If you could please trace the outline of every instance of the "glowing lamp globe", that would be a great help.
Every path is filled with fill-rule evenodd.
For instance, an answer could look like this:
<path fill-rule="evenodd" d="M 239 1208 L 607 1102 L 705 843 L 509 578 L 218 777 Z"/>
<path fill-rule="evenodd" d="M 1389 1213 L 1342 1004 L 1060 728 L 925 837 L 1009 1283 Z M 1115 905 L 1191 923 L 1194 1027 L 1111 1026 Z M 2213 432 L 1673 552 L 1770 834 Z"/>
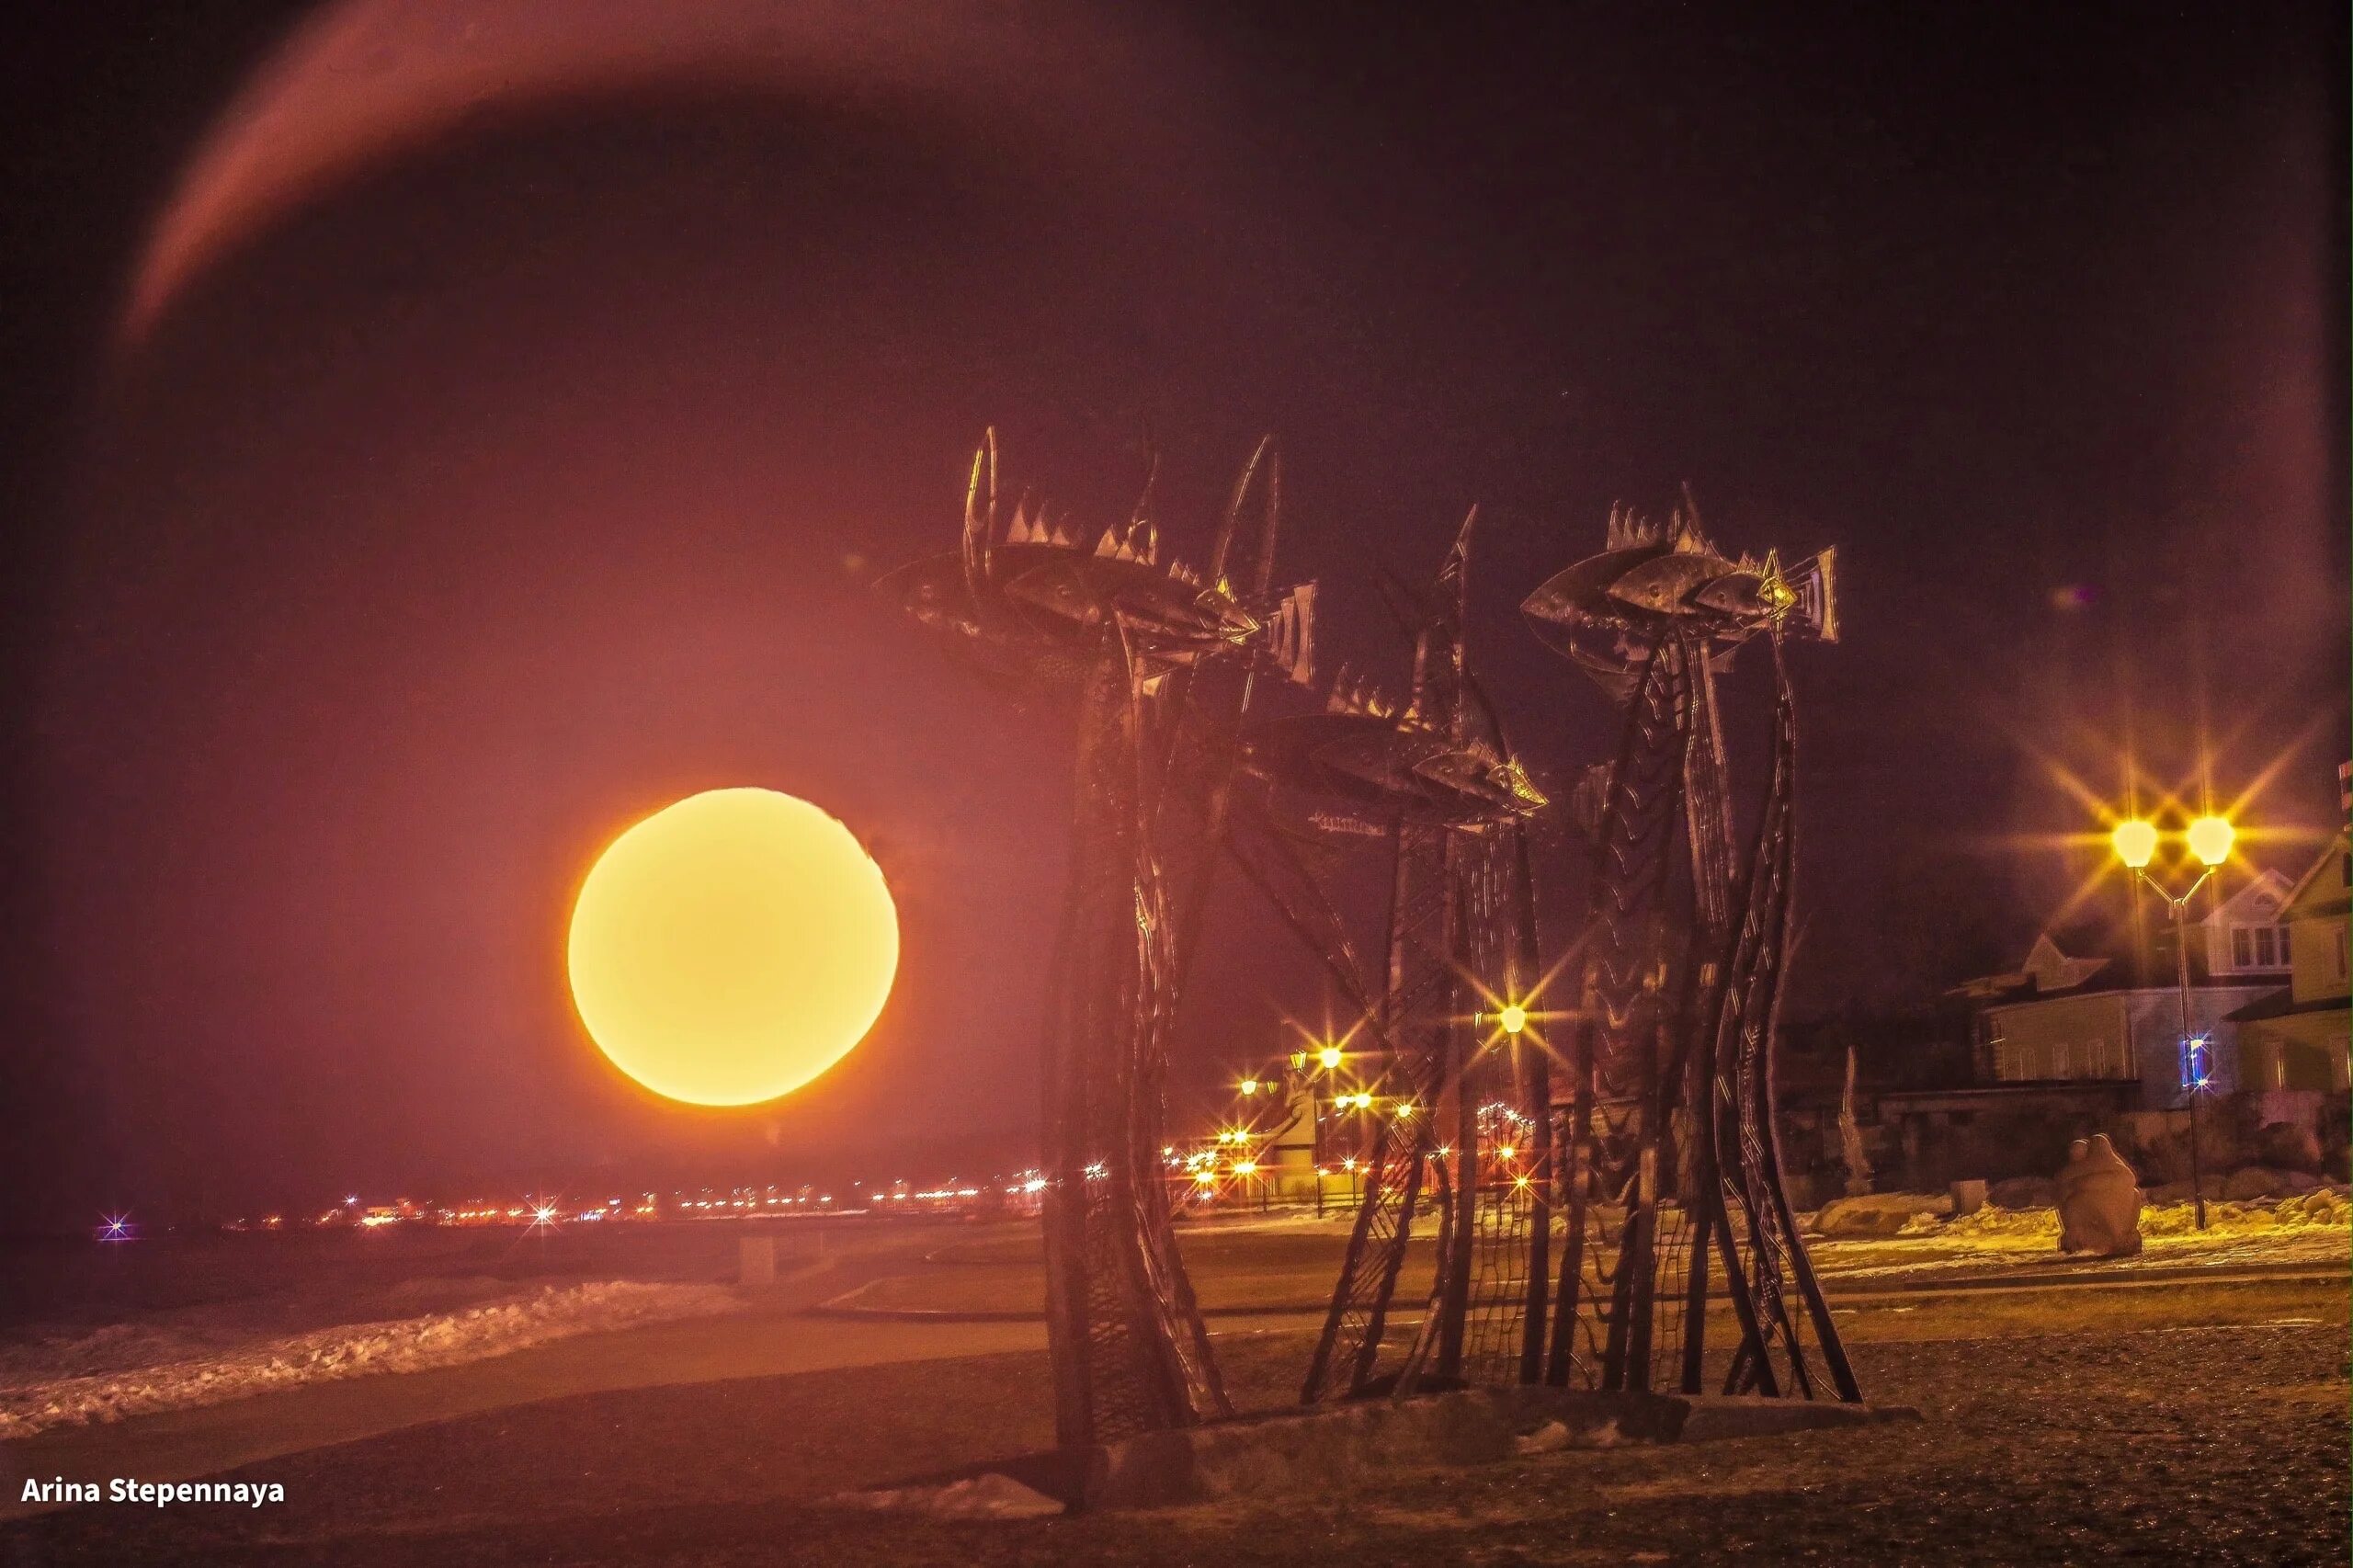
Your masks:
<path fill-rule="evenodd" d="M 2156 848 L 2158 835 L 2154 826 L 2146 821 L 2132 819 L 2119 823 L 2111 833 L 2111 844 L 2118 857 L 2128 868 L 2140 869 L 2149 865 Z"/>
<path fill-rule="evenodd" d="M 2235 835 L 2232 824 L 2223 817 L 2209 815 L 2198 818 L 2189 824 L 2186 835 L 2189 848 L 2200 863 L 2210 867 L 2220 865 L 2229 859 Z"/>
<path fill-rule="evenodd" d="M 847 828 L 818 807 L 779 791 L 747 788 L 709 791 L 680 801 L 624 830 L 599 857 L 580 888 L 568 932 L 568 971 L 575 1008 L 591 1040 L 628 1077 L 668 1098 L 706 1106 L 748 1106 L 791 1093 L 825 1072 L 858 1045 L 880 1015 L 895 976 L 900 949 L 895 907 L 880 869 Z"/>
<path fill-rule="evenodd" d="M 1498 1016 L 1498 1020 L 1504 1032 L 1508 1035 L 1518 1035 L 1527 1027 L 1528 1016 L 1525 1006 L 1516 1004 L 1503 1007 Z"/>

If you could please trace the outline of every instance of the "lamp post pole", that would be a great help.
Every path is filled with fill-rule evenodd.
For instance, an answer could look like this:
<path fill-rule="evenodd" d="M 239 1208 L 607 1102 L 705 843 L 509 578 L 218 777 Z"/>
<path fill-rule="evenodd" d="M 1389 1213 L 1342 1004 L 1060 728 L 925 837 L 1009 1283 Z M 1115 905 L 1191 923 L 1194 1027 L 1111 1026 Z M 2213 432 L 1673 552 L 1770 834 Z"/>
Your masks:
<path fill-rule="evenodd" d="M 2148 876 L 2145 869 L 2135 867 L 2135 875 L 2167 903 L 2176 936 L 2179 1038 L 2190 1119 L 2189 1146 L 2195 1228 L 2202 1232 L 2207 1226 L 2200 1142 L 2199 1100 L 2207 1076 L 2206 1062 L 2211 1059 L 2201 1045 L 2194 1045 L 2190 1027 L 2190 983 L 2188 955 L 2187 908 L 2193 895 L 2213 873 L 2209 866 L 2186 892 L 2176 898 Z"/>
<path fill-rule="evenodd" d="M 2192 856 L 2205 868 L 2188 888 L 2177 898 L 2152 877 L 2147 870 L 2161 836 L 2151 824 L 2134 817 L 2118 823 L 2109 835 L 2113 850 L 2141 883 L 2145 883 L 2168 907 L 2176 936 L 2177 992 L 2183 1087 L 2188 1096 L 2191 1181 L 2196 1228 L 2202 1231 L 2207 1224 L 2199 1141 L 2199 1099 L 2209 1078 L 2210 1053 L 2203 1039 L 2194 1040 L 2190 1031 L 2187 907 L 2197 892 L 2230 857 L 2236 832 L 2226 817 L 2207 815 L 2189 824 L 2183 836 Z"/>

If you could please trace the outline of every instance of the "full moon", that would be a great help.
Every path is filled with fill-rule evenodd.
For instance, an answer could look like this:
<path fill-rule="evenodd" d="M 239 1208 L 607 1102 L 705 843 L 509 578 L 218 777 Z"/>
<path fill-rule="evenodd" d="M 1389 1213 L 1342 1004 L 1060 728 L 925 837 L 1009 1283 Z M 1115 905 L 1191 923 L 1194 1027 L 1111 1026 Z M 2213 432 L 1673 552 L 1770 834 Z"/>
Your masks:
<path fill-rule="evenodd" d="M 568 970 L 574 1004 L 588 1036 L 615 1065 L 641 1085 L 673 1099 L 707 1106 L 749 1105 L 786 1095 L 824 1074 L 858 1043 L 881 1012 L 897 970 L 899 939 L 895 908 L 881 871 L 846 825 L 807 801 L 760 788 L 711 790 L 684 799 L 626 829 L 599 857 L 580 888 L 569 926 Z"/>

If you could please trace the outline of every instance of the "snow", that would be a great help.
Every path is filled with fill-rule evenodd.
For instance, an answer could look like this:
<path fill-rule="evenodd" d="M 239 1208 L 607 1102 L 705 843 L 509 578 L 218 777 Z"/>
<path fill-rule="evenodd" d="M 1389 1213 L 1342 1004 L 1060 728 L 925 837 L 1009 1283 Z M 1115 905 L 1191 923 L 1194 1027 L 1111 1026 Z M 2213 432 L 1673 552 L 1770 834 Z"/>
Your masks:
<path fill-rule="evenodd" d="M 2097 1260 L 2097 1267 L 2128 1273 L 2146 1268 L 2298 1267 L 2347 1260 L 2353 1235 L 2353 1204 L 2341 1190 L 2324 1187 L 2307 1195 L 2248 1200 L 2208 1200 L 2208 1228 L 2199 1231 L 2188 1201 L 2144 1205 L 2139 1221 L 2146 1244 L 2136 1257 Z M 2061 1227 L 2056 1210 L 2047 1207 L 2008 1210 L 1987 1207 L 1967 1216 L 1948 1217 L 1919 1208 L 1911 1212 L 1899 1233 L 1865 1238 L 1811 1240 L 1808 1251 L 1822 1273 L 1849 1281 L 1904 1276 L 1982 1275 L 2068 1261 L 2057 1245 Z"/>
<path fill-rule="evenodd" d="M 733 1289 L 714 1284 L 597 1281 L 542 1288 L 458 1308 L 394 1320 L 342 1324 L 290 1335 L 243 1336 L 218 1322 L 192 1333 L 186 1325 L 122 1324 L 65 1339 L 51 1338 L 16 1347 L 0 1358 L 0 1440 L 21 1439 L 45 1429 L 211 1404 L 330 1380 L 448 1367 L 494 1357 L 571 1336 L 738 1310 L 743 1300 Z"/>

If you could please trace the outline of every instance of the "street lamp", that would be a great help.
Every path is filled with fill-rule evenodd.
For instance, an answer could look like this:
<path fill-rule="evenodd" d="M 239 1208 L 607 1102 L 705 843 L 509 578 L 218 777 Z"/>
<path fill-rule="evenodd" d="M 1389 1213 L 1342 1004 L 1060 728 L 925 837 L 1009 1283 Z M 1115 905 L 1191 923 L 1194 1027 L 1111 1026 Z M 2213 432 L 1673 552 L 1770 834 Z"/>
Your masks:
<path fill-rule="evenodd" d="M 2193 1037 L 2189 1028 L 2189 971 L 2188 958 L 2187 911 L 2190 899 L 2229 856 L 2236 833 L 2223 817 L 2206 815 L 2192 821 L 2184 835 L 2191 853 L 2203 868 L 2189 888 L 2177 897 L 2148 874 L 2160 835 L 2153 824 L 2136 818 L 2118 823 L 2109 838 L 2119 858 L 2167 905 L 2175 928 L 2182 1076 L 2190 1112 L 2190 1160 L 2195 1227 L 2201 1231 L 2207 1226 L 2199 1142 L 2199 1099 L 2211 1079 L 2210 1059 L 2205 1037 Z"/>

